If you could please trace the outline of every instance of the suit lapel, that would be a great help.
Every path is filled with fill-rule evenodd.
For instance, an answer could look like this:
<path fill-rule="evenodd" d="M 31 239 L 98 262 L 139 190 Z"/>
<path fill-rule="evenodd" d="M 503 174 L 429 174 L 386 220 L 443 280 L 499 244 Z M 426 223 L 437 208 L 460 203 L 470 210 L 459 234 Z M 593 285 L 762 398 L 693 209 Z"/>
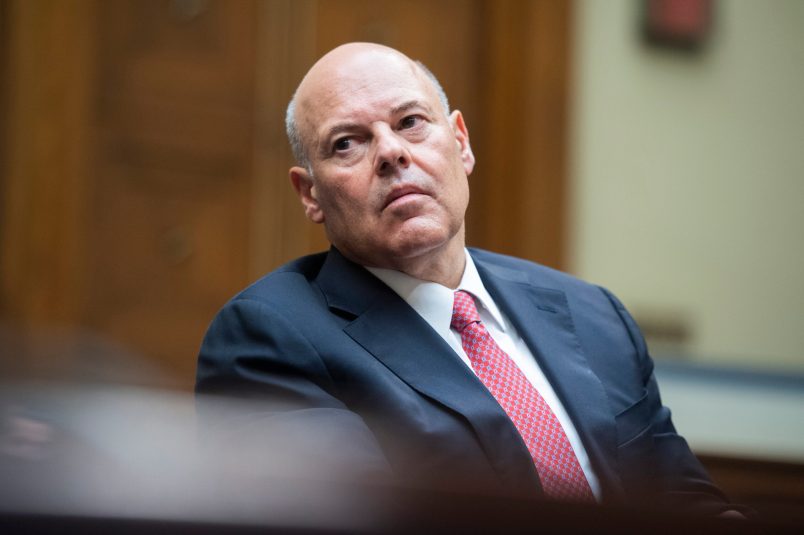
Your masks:
<path fill-rule="evenodd" d="M 446 342 L 406 303 L 392 290 L 362 267 L 346 260 L 334 247 L 330 252 L 317 280 L 330 308 L 354 315 L 355 319 L 344 328 L 345 333 L 370 353 L 413 389 L 465 417 L 474 430 L 490 461 L 503 480 L 522 489 L 539 487 L 538 478 L 528 452 L 514 426 L 482 383 L 465 365 Z"/>
<path fill-rule="evenodd" d="M 609 408 L 603 385 L 590 367 L 577 338 L 565 293 L 559 290 L 541 287 L 524 272 L 511 270 L 479 260 L 473 256 L 480 275 L 487 289 L 499 307 L 512 322 L 536 358 L 539 365 L 566 409 L 578 432 L 604 490 L 604 498 L 623 494 L 622 485 L 615 465 L 617 457 L 615 420 Z"/>

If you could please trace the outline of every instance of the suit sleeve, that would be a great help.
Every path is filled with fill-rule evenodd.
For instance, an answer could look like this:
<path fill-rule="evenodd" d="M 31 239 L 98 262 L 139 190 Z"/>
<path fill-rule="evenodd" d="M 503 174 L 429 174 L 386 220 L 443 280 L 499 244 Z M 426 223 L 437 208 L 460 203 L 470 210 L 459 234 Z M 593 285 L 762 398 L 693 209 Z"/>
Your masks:
<path fill-rule="evenodd" d="M 317 351 L 293 324 L 279 312 L 262 302 L 240 298 L 229 302 L 218 314 L 210 326 L 200 349 L 196 384 L 197 406 L 200 435 L 206 450 L 217 459 L 235 464 L 238 471 L 244 465 L 268 475 L 322 478 L 360 482 L 382 480 L 390 473 L 389 466 L 374 436 L 360 416 L 350 410 L 335 396 L 333 382 Z"/>
<path fill-rule="evenodd" d="M 645 393 L 644 397 L 628 411 L 641 420 L 638 425 L 643 431 L 619 446 L 621 468 L 633 501 L 645 501 L 646 496 L 654 496 L 658 506 L 710 515 L 740 508 L 730 504 L 725 496 L 713 483 L 703 467 L 690 449 L 685 439 L 677 433 L 671 419 L 671 411 L 662 404 L 654 372 L 654 366 L 643 337 L 635 321 L 619 300 L 608 291 L 603 289 L 626 328 L 635 350 L 636 363 Z"/>

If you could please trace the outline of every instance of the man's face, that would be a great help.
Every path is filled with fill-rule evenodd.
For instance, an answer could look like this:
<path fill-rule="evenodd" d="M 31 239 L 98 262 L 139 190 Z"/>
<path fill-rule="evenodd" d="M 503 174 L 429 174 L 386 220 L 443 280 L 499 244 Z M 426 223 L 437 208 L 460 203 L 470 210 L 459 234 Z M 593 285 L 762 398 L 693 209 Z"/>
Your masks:
<path fill-rule="evenodd" d="M 298 92 L 296 120 L 308 154 L 313 177 L 305 169 L 296 167 L 291 170 L 291 178 L 310 220 L 324 224 L 329 240 L 349 258 L 365 265 L 399 269 L 409 260 L 442 250 L 459 240 L 463 247 L 463 220 L 469 197 L 467 176 L 471 173 L 474 161 L 463 119 L 457 110 L 447 117 L 433 85 L 422 71 L 405 57 L 390 51 L 370 49 L 329 54 L 311 70 Z"/>

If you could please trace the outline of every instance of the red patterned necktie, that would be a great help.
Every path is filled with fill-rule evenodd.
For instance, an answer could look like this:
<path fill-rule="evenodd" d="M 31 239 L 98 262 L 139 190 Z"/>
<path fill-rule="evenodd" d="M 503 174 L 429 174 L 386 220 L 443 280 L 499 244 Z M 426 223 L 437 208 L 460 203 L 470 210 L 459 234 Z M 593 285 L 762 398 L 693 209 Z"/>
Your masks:
<path fill-rule="evenodd" d="M 526 444 L 538 472 L 545 494 L 552 499 L 581 502 L 595 502 L 594 496 L 561 424 L 537 390 L 508 355 L 498 346 L 481 322 L 473 297 L 465 291 L 456 291 L 451 325 L 461 336 L 462 345 L 476 374 L 511 419 Z"/>

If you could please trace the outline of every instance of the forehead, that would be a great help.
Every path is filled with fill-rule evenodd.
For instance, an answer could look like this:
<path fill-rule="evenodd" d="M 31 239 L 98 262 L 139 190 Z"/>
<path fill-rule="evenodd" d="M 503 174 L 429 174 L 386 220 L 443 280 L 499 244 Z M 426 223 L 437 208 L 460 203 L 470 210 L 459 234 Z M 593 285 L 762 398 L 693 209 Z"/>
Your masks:
<path fill-rule="evenodd" d="M 346 121 L 357 121 L 378 119 L 401 104 L 414 101 L 435 110 L 441 105 L 438 95 L 429 79 L 416 64 L 403 56 L 383 53 L 367 53 L 314 68 L 304 80 L 297 110 L 297 120 L 310 133 L 323 130 L 333 122 Z"/>

